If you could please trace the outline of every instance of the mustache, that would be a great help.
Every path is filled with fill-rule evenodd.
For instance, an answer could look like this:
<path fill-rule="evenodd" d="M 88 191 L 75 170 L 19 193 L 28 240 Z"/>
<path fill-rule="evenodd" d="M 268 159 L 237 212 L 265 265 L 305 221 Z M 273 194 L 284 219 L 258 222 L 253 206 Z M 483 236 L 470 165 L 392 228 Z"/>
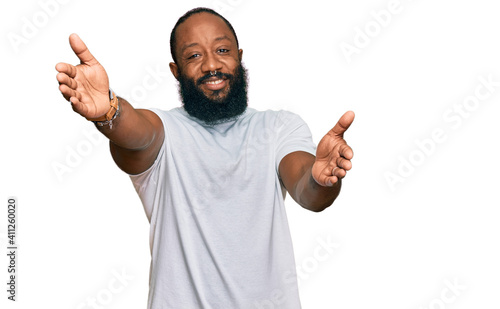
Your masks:
<path fill-rule="evenodd" d="M 199 78 L 196 82 L 196 83 L 198 86 L 202 84 L 203 82 L 212 77 L 223 78 L 227 79 L 232 80 L 234 76 L 233 75 L 228 73 L 216 72 L 216 74 L 210 75 L 212 74 L 207 74 Z"/>

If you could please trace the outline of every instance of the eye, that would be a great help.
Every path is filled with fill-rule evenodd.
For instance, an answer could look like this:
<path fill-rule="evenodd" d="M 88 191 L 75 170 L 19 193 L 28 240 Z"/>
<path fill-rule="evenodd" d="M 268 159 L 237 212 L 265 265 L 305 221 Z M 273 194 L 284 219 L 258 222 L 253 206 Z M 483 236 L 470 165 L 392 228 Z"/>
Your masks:
<path fill-rule="evenodd" d="M 219 53 L 227 53 L 230 51 L 227 49 L 221 48 L 216 51 Z"/>
<path fill-rule="evenodd" d="M 202 56 L 199 54 L 194 54 L 190 56 L 189 55 L 188 59 L 194 59 L 200 57 L 198 56 Z"/>

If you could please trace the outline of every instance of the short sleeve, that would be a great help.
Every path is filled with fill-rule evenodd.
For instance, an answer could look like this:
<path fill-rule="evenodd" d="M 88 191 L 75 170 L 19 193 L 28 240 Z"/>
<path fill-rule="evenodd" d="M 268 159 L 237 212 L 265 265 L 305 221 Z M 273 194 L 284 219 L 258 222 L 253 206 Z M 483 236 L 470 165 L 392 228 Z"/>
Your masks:
<path fill-rule="evenodd" d="M 161 180 L 161 174 L 166 145 L 165 139 L 162 145 L 156 158 L 154 163 L 145 171 L 139 174 L 131 175 L 130 173 L 129 176 L 133 185 L 141 200 L 145 210 L 148 220 L 151 220 L 151 216 L 153 211 L 154 200 L 156 195 L 156 191 Z M 160 112 L 155 110 L 151 110 L 159 116 L 163 122 L 163 119 Z M 164 125 L 165 128 L 165 122 Z"/>
<path fill-rule="evenodd" d="M 316 147 L 312 140 L 312 136 L 309 128 L 302 118 L 296 114 L 286 111 L 281 111 L 277 114 L 275 126 L 277 135 L 276 144 L 276 171 L 279 172 L 279 165 L 281 161 L 287 154 L 298 151 L 303 151 L 315 155 L 316 151 Z"/>

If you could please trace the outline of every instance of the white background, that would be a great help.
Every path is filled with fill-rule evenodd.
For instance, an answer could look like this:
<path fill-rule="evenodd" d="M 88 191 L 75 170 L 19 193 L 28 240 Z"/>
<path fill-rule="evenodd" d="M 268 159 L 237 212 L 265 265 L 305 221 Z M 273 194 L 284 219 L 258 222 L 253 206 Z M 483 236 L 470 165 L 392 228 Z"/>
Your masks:
<path fill-rule="evenodd" d="M 344 180 L 342 193 L 333 206 L 321 213 L 307 212 L 287 197 L 287 209 L 300 278 L 302 304 L 304 309 L 339 308 L 417 309 L 422 308 L 499 308 L 500 279 L 499 140 L 500 86 L 494 86 L 491 94 L 481 87 L 483 96 L 460 117 L 454 110 L 470 103 L 482 78 L 500 81 L 499 7 L 491 0 L 457 1 L 401 0 L 392 15 L 374 14 L 389 8 L 391 0 L 364 1 L 253 1 L 247 0 L 165 1 L 27 1 L 0 4 L 1 92 L 2 97 L 0 198 L 2 206 L 0 229 L 1 308 L 93 308 L 85 304 L 93 297 L 101 308 L 146 308 L 150 257 L 148 236 L 149 226 L 141 204 L 127 176 L 113 164 L 106 141 L 98 135 L 92 125 L 73 112 L 59 92 L 54 66 L 58 62 L 78 63 L 68 44 L 68 35 L 76 31 L 108 72 L 113 89 L 139 107 L 173 108 L 180 105 L 174 78 L 166 71 L 171 60 L 168 42 L 170 32 L 177 18 L 193 7 L 206 6 L 218 9 L 231 21 L 239 37 L 250 79 L 250 106 L 259 109 L 286 109 L 300 114 L 309 125 L 316 144 L 346 110 L 356 111 L 356 120 L 344 137 L 354 149 L 353 169 Z M 7 301 L 6 208 L 8 196 L 18 197 L 18 302 Z M 152 69 L 161 71 L 154 89 L 143 91 L 142 83 Z M 331 255 L 319 257 L 320 241 L 336 243 Z M 439 130 L 445 136 L 430 145 L 434 130 Z M 340 45 L 358 48 L 347 58 Z M 426 140 L 427 153 L 422 152 L 416 143 Z M 117 282 L 115 273 L 125 273 L 127 279 Z M 382 27 L 375 17 L 383 15 L 385 21 Z M 360 31 L 371 35 L 363 40 Z"/>

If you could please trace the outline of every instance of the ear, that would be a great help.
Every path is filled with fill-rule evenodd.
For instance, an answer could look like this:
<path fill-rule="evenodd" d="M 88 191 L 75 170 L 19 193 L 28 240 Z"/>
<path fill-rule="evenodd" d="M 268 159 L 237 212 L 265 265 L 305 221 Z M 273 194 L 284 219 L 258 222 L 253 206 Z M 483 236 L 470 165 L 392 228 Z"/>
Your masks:
<path fill-rule="evenodd" d="M 179 74 L 179 69 L 176 63 L 174 62 L 170 62 L 169 65 L 170 69 L 172 73 L 176 79 L 177 80 L 178 80 Z"/>
<path fill-rule="evenodd" d="M 238 55 L 240 62 L 242 61 L 243 51 L 243 49 L 239 49 L 238 54 Z"/>

